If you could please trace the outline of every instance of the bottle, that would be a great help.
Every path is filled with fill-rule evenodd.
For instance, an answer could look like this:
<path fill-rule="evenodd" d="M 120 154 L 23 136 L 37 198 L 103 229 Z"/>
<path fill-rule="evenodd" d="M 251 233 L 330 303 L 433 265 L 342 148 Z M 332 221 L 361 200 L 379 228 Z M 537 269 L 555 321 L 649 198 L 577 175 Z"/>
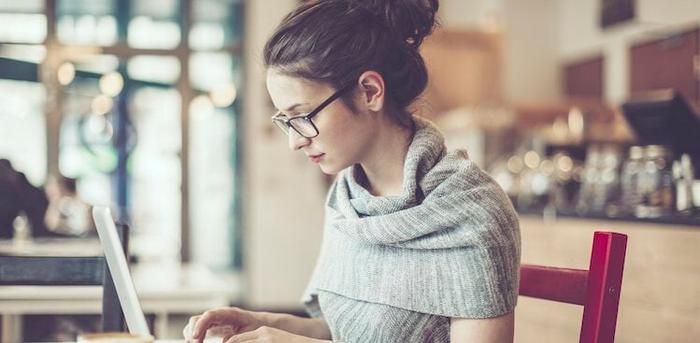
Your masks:
<path fill-rule="evenodd" d="M 13 221 L 13 244 L 23 244 L 31 239 L 31 227 L 28 219 L 25 213 L 22 211 Z"/>
<path fill-rule="evenodd" d="M 643 148 L 640 146 L 631 146 L 629 150 L 628 157 L 622 168 L 621 177 L 621 209 L 624 214 L 629 215 L 633 214 L 635 209 L 642 201 L 642 194 L 640 190 L 640 173 L 642 172 L 643 160 Z"/>
<path fill-rule="evenodd" d="M 582 184 L 576 202 L 576 210 L 577 214 L 582 215 L 601 212 L 604 205 L 602 204 L 600 190 L 600 181 L 601 175 L 600 171 L 601 157 L 600 147 L 597 145 L 590 145 L 587 150 L 582 176 Z"/>
<path fill-rule="evenodd" d="M 607 216 L 620 216 L 620 211 L 618 204 L 621 196 L 620 181 L 621 153 L 619 147 L 612 144 L 603 146 L 600 170 L 600 183 L 599 190 L 600 196 L 599 205 Z"/>
<path fill-rule="evenodd" d="M 694 172 L 692 162 L 688 154 L 683 154 L 679 161 L 674 161 L 674 175 L 676 183 L 676 207 L 677 211 L 685 213 L 693 212 L 692 211 L 694 207 L 693 200 L 693 190 Z"/>

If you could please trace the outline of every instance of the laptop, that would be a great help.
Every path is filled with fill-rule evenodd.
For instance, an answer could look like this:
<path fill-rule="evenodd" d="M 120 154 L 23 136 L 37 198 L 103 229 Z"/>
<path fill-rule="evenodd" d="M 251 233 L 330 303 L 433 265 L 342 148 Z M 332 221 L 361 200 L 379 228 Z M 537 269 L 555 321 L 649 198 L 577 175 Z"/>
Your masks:
<path fill-rule="evenodd" d="M 109 208 L 102 206 L 94 206 L 92 212 L 93 218 L 95 223 L 100 241 L 103 248 L 106 261 L 114 282 L 117 293 L 124 315 L 129 332 L 133 334 L 144 335 L 151 335 L 143 312 L 139 302 L 132 278 L 129 272 L 126 257 L 124 254 L 117 230 Z"/>

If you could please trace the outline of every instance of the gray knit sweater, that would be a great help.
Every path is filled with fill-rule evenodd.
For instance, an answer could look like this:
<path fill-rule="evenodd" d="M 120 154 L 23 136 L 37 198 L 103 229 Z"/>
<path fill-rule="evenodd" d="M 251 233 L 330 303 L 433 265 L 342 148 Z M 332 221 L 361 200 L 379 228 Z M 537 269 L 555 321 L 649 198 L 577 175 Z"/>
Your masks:
<path fill-rule="evenodd" d="M 520 238 L 517 216 L 508 198 L 492 179 L 468 159 L 465 151 L 446 152 L 443 136 L 431 122 L 414 116 L 415 131 L 404 165 L 403 191 L 400 196 L 374 197 L 358 182 L 359 166 L 350 167 L 342 172 L 331 187 L 328 194 L 323 242 L 315 270 L 303 299 L 312 315 L 325 317 L 335 340 L 349 342 L 449 342 L 449 317 L 488 318 L 512 312 L 517 302 L 520 253 Z"/>

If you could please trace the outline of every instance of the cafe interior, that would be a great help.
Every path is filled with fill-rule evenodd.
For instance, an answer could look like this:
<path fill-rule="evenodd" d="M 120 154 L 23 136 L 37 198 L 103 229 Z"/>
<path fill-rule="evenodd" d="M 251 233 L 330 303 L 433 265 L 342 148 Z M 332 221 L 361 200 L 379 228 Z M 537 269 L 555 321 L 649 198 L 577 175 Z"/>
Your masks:
<path fill-rule="evenodd" d="M 105 318 L 103 303 L 110 285 L 73 282 L 15 284 L 27 271 L 16 258 L 40 258 L 39 271 L 71 257 L 100 257 L 104 253 L 91 214 L 91 206 L 108 206 L 124 239 L 129 270 L 150 331 L 157 340 L 179 340 L 190 316 L 225 306 L 306 316 L 301 298 L 319 254 L 327 189 L 334 180 L 301 154 L 289 150 L 287 140 L 269 119 L 276 111 L 266 90 L 262 47 L 281 19 L 302 0 L 0 0 L 0 178 L 0 258 L 0 342 L 73 342 L 80 334 L 102 331 Z M 521 254 L 520 294 L 515 312 L 515 342 L 697 342 L 700 335 L 700 2 L 693 0 L 440 0 L 439 25 L 420 48 L 430 75 L 426 91 L 410 106 L 413 112 L 434 122 L 443 131 L 448 149 L 462 149 L 503 188 L 520 216 Z M 546 270 L 562 272 L 539 280 Z"/>

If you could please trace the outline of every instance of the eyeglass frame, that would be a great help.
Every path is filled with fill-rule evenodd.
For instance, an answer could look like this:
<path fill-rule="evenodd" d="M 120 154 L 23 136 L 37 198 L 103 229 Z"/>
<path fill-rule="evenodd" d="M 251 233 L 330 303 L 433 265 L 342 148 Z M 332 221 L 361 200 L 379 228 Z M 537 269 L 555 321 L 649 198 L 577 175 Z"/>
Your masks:
<path fill-rule="evenodd" d="M 309 113 L 292 116 L 287 118 L 279 109 L 270 119 L 284 132 L 289 136 L 289 130 L 285 131 L 283 127 L 280 126 L 276 123 L 281 123 L 292 129 L 301 136 L 307 138 L 313 138 L 318 136 L 320 132 L 313 121 L 311 119 L 319 113 L 334 101 L 341 97 L 345 93 L 353 88 L 356 84 L 350 83 L 335 92 Z M 315 132 L 311 137 L 303 134 L 289 122 L 298 119 L 303 119 L 311 124 Z M 283 115 L 286 118 L 282 118 Z"/>

